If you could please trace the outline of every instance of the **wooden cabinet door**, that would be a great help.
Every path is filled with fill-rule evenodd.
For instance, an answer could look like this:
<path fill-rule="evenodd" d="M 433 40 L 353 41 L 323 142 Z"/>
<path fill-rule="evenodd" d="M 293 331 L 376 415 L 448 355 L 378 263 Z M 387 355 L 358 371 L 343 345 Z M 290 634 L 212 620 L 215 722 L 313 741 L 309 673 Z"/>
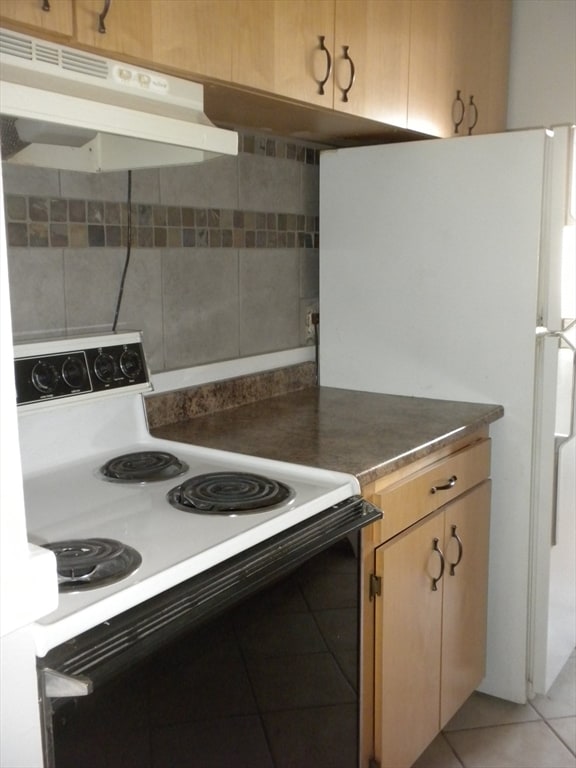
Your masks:
<path fill-rule="evenodd" d="M 75 38 L 83 47 L 87 47 L 102 55 L 135 60 L 146 66 L 150 66 L 152 57 L 153 9 L 153 0 L 113 0 L 104 21 L 105 33 L 99 31 L 99 19 L 104 7 L 103 0 L 75 0 L 76 16 Z"/>
<path fill-rule="evenodd" d="M 375 573 L 382 578 L 380 595 L 375 601 L 374 663 L 374 755 L 383 768 L 409 768 L 476 688 L 484 676 L 485 664 L 490 498 L 490 481 L 486 480 L 375 550 Z"/>
<path fill-rule="evenodd" d="M 48 5 L 42 0 L 0 0 L 0 24 L 24 30 L 28 27 L 30 32 L 39 31 L 42 36 L 71 38 L 74 30 L 72 0 L 49 0 Z"/>
<path fill-rule="evenodd" d="M 408 78 L 410 46 L 410 0 L 336 0 L 334 67 L 334 109 L 405 128 L 407 120 Z M 356 76 L 352 82 L 352 65 Z"/>
<path fill-rule="evenodd" d="M 462 4 L 457 0 L 413 0 L 412 7 L 410 63 L 409 72 L 408 128 L 435 136 L 447 137 L 454 135 L 454 118 L 459 119 L 460 109 L 454 102 L 457 90 L 465 89 L 462 80 L 464 71 L 462 41 L 466 27 Z"/>
<path fill-rule="evenodd" d="M 76 0 L 76 38 L 80 44 L 109 55 L 136 61 L 142 65 L 187 77 L 213 78 L 227 81 L 231 79 L 231 50 L 236 0 L 113 0 L 105 20 L 106 34 L 98 32 L 98 19 L 103 7 L 103 0 Z"/>
<path fill-rule="evenodd" d="M 232 78 L 232 52 L 239 30 L 236 14 L 236 0 L 153 0 L 153 61 L 168 71 L 172 70 L 187 76 L 219 80 L 229 82 Z"/>
<path fill-rule="evenodd" d="M 506 116 L 511 5 L 508 0 L 413 0 L 412 14 L 408 112 L 408 128 L 443 137 L 505 130 Z"/>
<path fill-rule="evenodd" d="M 238 0 L 235 21 L 235 37 L 233 49 L 232 81 L 241 85 L 304 102 L 330 108 L 333 106 L 332 75 L 334 48 L 334 0 Z M 327 82 L 321 94 L 319 84 L 328 74 Z M 326 50 L 322 50 L 320 41 L 323 36 Z"/>
<path fill-rule="evenodd" d="M 446 557 L 446 568 L 443 580 L 443 619 L 440 714 L 439 730 L 443 727 L 476 688 L 485 675 L 486 624 L 490 503 L 490 481 L 486 481 L 445 508 L 444 552 Z"/>
<path fill-rule="evenodd" d="M 235 39 L 233 47 L 233 82 L 266 92 L 404 127 L 406 123 L 409 54 L 410 0 L 281 0 L 238 0 Z M 326 81 L 322 89 L 318 83 Z"/>
<path fill-rule="evenodd" d="M 506 127 L 506 121 L 511 13 L 511 4 L 506 0 L 467 0 L 466 9 L 466 28 L 463 41 L 464 51 L 464 84 L 466 111 L 463 129 L 466 135 L 470 129 L 474 134 L 504 131 Z M 476 110 L 470 108 L 470 97 L 474 102 Z"/>
<path fill-rule="evenodd" d="M 441 581 L 434 591 L 432 578 L 440 575 L 440 556 L 433 550 L 435 540 L 441 544 L 444 534 L 444 519 L 442 513 L 436 513 L 375 550 L 375 572 L 382 578 L 381 593 L 375 600 L 375 670 L 374 674 L 375 758 L 383 768 L 409 768 L 418 756 L 435 737 L 438 731 L 438 706 L 440 687 L 440 672 L 442 601 Z"/>

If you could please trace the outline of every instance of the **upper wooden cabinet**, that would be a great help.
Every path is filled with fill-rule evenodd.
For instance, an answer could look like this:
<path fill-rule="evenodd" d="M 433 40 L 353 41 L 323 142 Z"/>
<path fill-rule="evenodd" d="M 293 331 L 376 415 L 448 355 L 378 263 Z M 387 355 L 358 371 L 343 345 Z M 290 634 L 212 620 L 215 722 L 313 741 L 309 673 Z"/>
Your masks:
<path fill-rule="evenodd" d="M 435 136 L 447 136 L 503 130 L 505 126 L 510 8 L 509 0 L 291 0 L 236 0 L 236 28 L 232 44 L 232 82 L 249 88 Z"/>
<path fill-rule="evenodd" d="M 73 0 L 1 0 L 0 5 L 0 23 L 10 26 L 18 26 L 24 29 L 29 28 L 30 33 L 36 31 L 41 35 L 71 38 L 74 32 Z"/>
<path fill-rule="evenodd" d="M 408 81 L 410 46 L 410 25 L 411 5 L 410 0 L 337 0 L 335 8 L 334 63 L 334 108 L 338 110 L 397 126 L 405 127 L 407 118 Z"/>
<path fill-rule="evenodd" d="M 105 21 L 106 33 L 99 31 L 99 18 L 105 7 L 105 0 L 48 0 L 50 11 L 41 10 L 45 0 L 1 0 L 0 23 L 54 39 L 65 38 L 69 44 L 218 86 L 221 101 L 233 100 L 234 108 L 213 104 L 224 121 L 255 127 L 272 125 L 277 133 L 302 119 L 302 108 L 321 107 L 315 114 L 332 117 L 334 124 L 343 125 L 354 117 L 363 119 L 366 127 L 389 126 L 439 137 L 498 131 L 505 129 L 510 11 L 510 0 L 111 0 Z M 270 122 L 270 104 L 281 104 L 284 116 Z M 287 104 L 300 114 L 295 120 L 287 119 Z M 262 95 L 274 98 L 264 105 Z"/>
<path fill-rule="evenodd" d="M 76 12 L 76 39 L 82 45 L 106 54 L 127 57 L 150 67 L 197 77 L 211 77 L 229 81 L 231 77 L 231 46 L 235 0 L 224 0 L 220 3 L 203 0 L 112 0 L 105 22 L 106 34 L 99 32 L 99 16 L 103 8 L 103 0 L 75 0 Z"/>
<path fill-rule="evenodd" d="M 232 82 L 280 96 L 396 125 L 406 126 L 410 13 L 410 0 L 265 0 L 238 0 L 232 70 Z"/>
<path fill-rule="evenodd" d="M 104 0 L 75 0 L 76 25 L 75 38 L 82 45 L 96 50 L 104 55 L 109 54 L 132 57 L 145 61 L 152 60 L 153 22 L 153 0 L 112 0 L 107 14 L 104 20 L 105 32 L 100 31 L 100 16 L 104 9 Z"/>
<path fill-rule="evenodd" d="M 461 2 L 450 0 L 413 0 L 411 26 L 411 55 L 409 71 L 408 125 L 410 129 L 437 136 L 451 136 L 455 125 L 452 114 L 458 107 L 455 102 L 461 68 L 459 42 L 462 38 L 465 27 Z"/>
<path fill-rule="evenodd" d="M 324 94 L 320 92 L 319 83 L 323 80 L 328 69 L 328 57 L 333 54 L 320 51 L 320 36 L 325 37 L 327 50 L 333 52 L 334 20 L 334 4 L 332 0 L 237 0 L 235 32 L 233 45 L 232 82 L 265 92 L 321 106 L 332 107 L 332 81 L 327 84 Z"/>
<path fill-rule="evenodd" d="M 504 131 L 506 127 L 509 60 L 509 44 L 511 21 L 511 4 L 504 0 L 466 0 L 467 16 L 466 34 L 463 40 L 464 52 L 464 90 L 466 94 L 468 107 L 464 126 L 466 135 L 471 128 L 474 117 L 469 108 L 470 97 L 477 107 L 477 123 L 472 129 L 472 133 L 487 133 Z"/>
<path fill-rule="evenodd" d="M 408 129 L 444 137 L 501 131 L 505 129 L 511 4 L 506 0 L 412 0 L 411 51 L 409 75 Z"/>
<path fill-rule="evenodd" d="M 153 41 L 152 54 L 154 63 L 165 69 L 186 74 L 193 78 L 212 78 L 228 82 L 232 79 L 232 55 L 235 37 L 238 33 L 235 0 L 194 0 L 194 2 L 184 2 L 180 0 L 152 0 L 153 8 Z"/>

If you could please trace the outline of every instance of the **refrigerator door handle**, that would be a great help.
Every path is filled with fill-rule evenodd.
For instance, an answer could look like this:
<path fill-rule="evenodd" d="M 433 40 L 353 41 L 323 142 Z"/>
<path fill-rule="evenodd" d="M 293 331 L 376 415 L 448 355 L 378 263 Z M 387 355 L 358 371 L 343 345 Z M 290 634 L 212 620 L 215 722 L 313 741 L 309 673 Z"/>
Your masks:
<path fill-rule="evenodd" d="M 560 455 L 563 445 L 575 437 L 576 429 L 575 409 L 576 393 L 576 348 L 572 341 L 567 337 L 566 333 L 576 325 L 576 320 L 574 320 L 562 331 L 551 331 L 547 333 L 551 336 L 557 338 L 563 343 L 572 350 L 572 355 L 573 359 L 570 407 L 570 417 L 569 421 L 570 427 L 569 434 L 555 437 L 553 496 L 551 540 L 551 545 L 555 546 L 557 542 L 558 497 L 560 466 Z"/>

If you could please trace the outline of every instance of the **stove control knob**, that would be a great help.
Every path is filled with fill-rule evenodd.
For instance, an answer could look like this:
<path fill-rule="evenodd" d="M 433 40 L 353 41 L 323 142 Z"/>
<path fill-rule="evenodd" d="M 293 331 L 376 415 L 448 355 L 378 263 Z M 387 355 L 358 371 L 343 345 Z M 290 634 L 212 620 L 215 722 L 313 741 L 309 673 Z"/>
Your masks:
<path fill-rule="evenodd" d="M 113 382 L 116 369 L 114 358 L 109 354 L 101 352 L 94 360 L 94 371 L 98 379 L 105 384 L 109 384 Z"/>
<path fill-rule="evenodd" d="M 74 390 L 80 390 L 85 386 L 87 377 L 87 372 L 83 361 L 80 357 L 71 357 L 66 358 L 62 366 L 62 376 L 67 385 Z"/>
<path fill-rule="evenodd" d="M 60 380 L 60 376 L 56 368 L 51 364 L 40 360 L 32 369 L 31 378 L 32 383 L 36 390 L 42 394 L 53 394 Z"/>
<path fill-rule="evenodd" d="M 136 379 L 142 371 L 142 362 L 139 354 L 135 350 L 125 349 L 120 358 L 120 367 L 125 376 L 129 379 Z"/>

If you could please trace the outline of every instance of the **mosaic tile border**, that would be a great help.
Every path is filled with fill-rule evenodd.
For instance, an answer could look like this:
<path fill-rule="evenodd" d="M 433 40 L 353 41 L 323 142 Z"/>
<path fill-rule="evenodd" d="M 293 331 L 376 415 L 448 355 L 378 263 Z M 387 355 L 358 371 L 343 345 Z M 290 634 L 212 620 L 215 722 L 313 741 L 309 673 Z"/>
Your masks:
<path fill-rule="evenodd" d="M 132 204 L 132 245 L 139 248 L 190 247 L 225 248 L 317 248 L 319 239 L 319 217 L 296 214 L 271 213 L 223 209 Z M 6 195 L 7 240 L 10 247 L 50 247 L 57 248 L 114 247 L 126 246 L 128 237 L 128 206 L 124 203 Z"/>
<path fill-rule="evenodd" d="M 132 245 L 137 248 L 192 247 L 223 248 L 318 248 L 319 217 L 288 213 L 271 213 L 228 209 L 183 207 L 132 203 Z M 126 247 L 128 238 L 128 207 L 126 203 L 79 199 L 7 194 L 5 198 L 6 225 L 8 245 L 14 247 L 80 248 L 92 247 Z M 310 165 L 319 165 L 320 150 L 278 138 L 239 134 L 239 152 L 287 160 Z"/>
<path fill-rule="evenodd" d="M 320 149 L 303 145 L 293 143 L 277 137 L 266 137 L 244 134 L 239 134 L 239 152 L 243 152 L 249 154 L 262 155 L 279 159 L 286 159 L 310 165 L 319 165 Z"/>

